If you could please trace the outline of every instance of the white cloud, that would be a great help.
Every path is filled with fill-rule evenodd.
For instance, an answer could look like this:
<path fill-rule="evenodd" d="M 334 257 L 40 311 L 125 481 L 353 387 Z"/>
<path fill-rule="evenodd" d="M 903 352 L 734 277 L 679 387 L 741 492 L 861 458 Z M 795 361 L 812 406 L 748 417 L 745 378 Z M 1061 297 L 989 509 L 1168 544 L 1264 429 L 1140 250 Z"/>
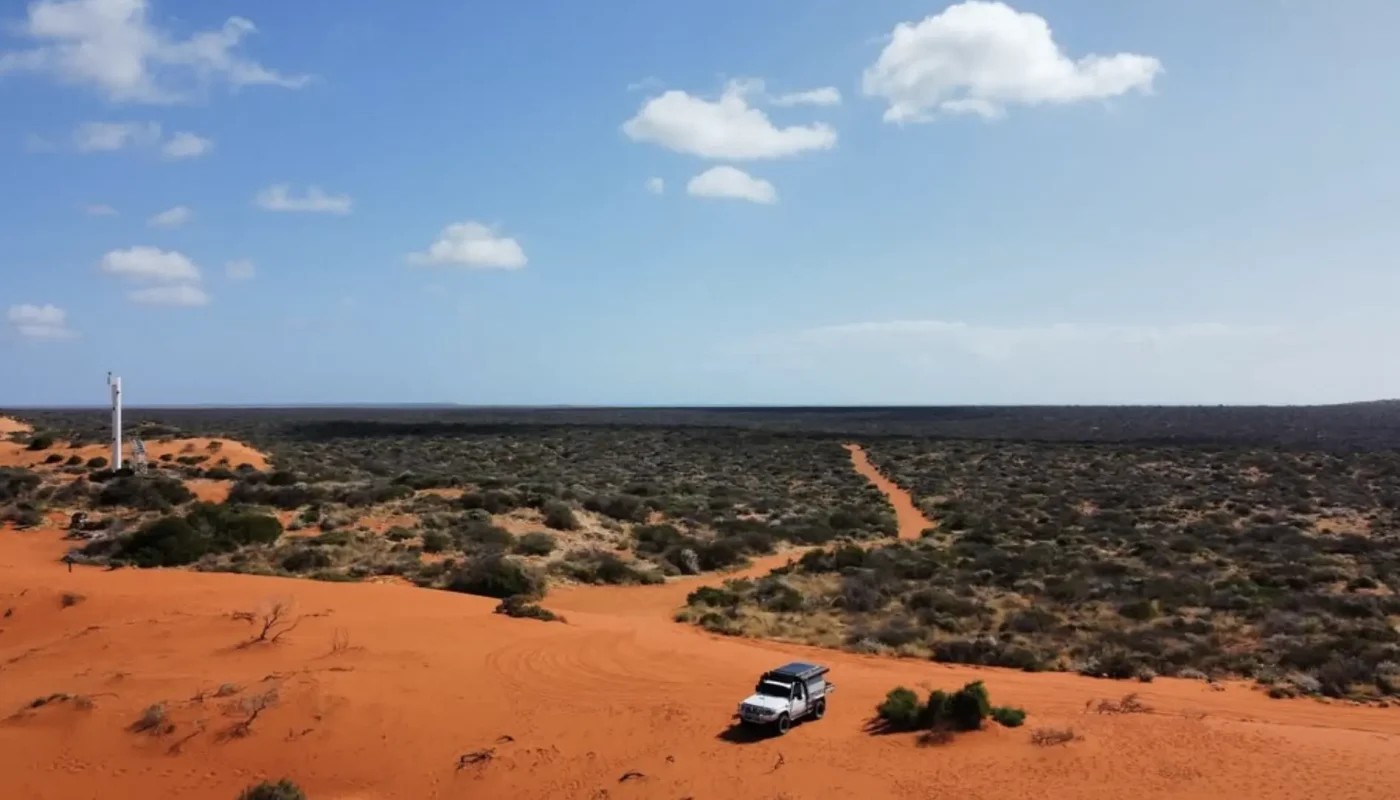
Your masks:
<path fill-rule="evenodd" d="M 37 339 L 65 339 L 74 338 L 77 334 L 67 326 L 66 311 L 50 304 L 42 306 L 24 304 L 9 307 L 7 318 L 9 322 L 22 337 Z"/>
<path fill-rule="evenodd" d="M 762 89 L 761 81 L 730 81 L 718 100 L 710 101 L 675 89 L 647 100 L 634 117 L 623 124 L 622 131 L 633 141 L 651 143 L 679 152 L 712 159 L 750 160 L 793 156 L 804 152 L 829 149 L 837 143 L 836 130 L 824 123 L 776 127 L 763 111 L 749 106 L 748 95 Z"/>
<path fill-rule="evenodd" d="M 121 150 L 130 147 L 148 146 L 160 140 L 162 127 L 157 123 L 151 122 L 142 123 L 134 122 L 114 123 L 110 122 L 90 122 L 80 125 L 74 134 L 74 145 L 79 152 L 105 152 Z"/>
<path fill-rule="evenodd" d="M 291 194 L 290 185 L 280 184 L 263 189 L 255 198 L 255 204 L 267 210 L 293 212 L 314 212 L 344 214 L 350 213 L 352 206 L 352 200 L 349 195 L 329 195 L 316 185 L 309 186 L 305 195 L 299 198 Z"/>
<path fill-rule="evenodd" d="M 1073 61 L 1058 46 L 1045 19 L 1035 14 L 1018 12 L 1004 3 L 968 0 L 917 22 L 898 23 L 877 61 L 863 73 L 863 92 L 883 98 L 889 103 L 883 119 L 890 122 L 917 122 L 930 120 L 937 112 L 998 117 L 1012 104 L 1034 105 L 1110 98 L 1135 90 L 1149 92 L 1163 65 L 1154 57 L 1125 53 L 1108 56 L 1089 55 Z"/>
<path fill-rule="evenodd" d="M 101 204 L 91 204 L 84 207 L 84 212 L 89 215 L 94 216 L 114 216 L 118 214 L 117 210 L 109 205 Z"/>
<path fill-rule="evenodd" d="M 665 184 L 663 179 L 659 177 L 651 177 L 646 183 L 646 187 L 649 192 L 659 195 L 664 193 L 665 188 Z"/>
<path fill-rule="evenodd" d="M 68 84 L 92 87 L 114 102 L 171 103 L 194 99 L 211 84 L 220 81 L 234 88 L 251 85 L 272 85 L 296 89 L 309 83 L 308 75 L 283 75 L 237 53 L 243 38 L 257 30 L 251 21 L 232 16 L 218 30 L 200 31 L 182 40 L 156 26 L 149 18 L 148 0 L 37 0 L 29 4 L 27 19 L 17 27 L 18 33 L 34 42 L 32 49 L 0 53 L 0 74 L 30 72 L 48 74 Z"/>
<path fill-rule="evenodd" d="M 825 106 L 832 106 L 841 104 L 841 95 L 838 89 L 834 87 L 823 87 L 816 89 L 785 94 L 774 97 L 771 101 L 775 106 L 788 107 L 802 105 Z"/>
<path fill-rule="evenodd" d="M 107 273 L 142 281 L 161 282 L 196 281 L 200 279 L 199 269 L 189 258 L 176 251 L 165 251 L 149 246 L 137 246 L 124 250 L 113 250 L 104 255 L 99 265 L 100 270 Z"/>
<path fill-rule="evenodd" d="M 737 168 L 725 165 L 714 167 L 692 178 L 687 185 L 687 192 L 691 195 L 700 197 L 741 199 L 763 204 L 777 203 L 777 195 L 775 187 L 768 181 L 756 178 Z"/>
<path fill-rule="evenodd" d="M 154 227 L 163 227 L 170 228 L 182 226 L 193 219 L 193 211 L 186 206 L 176 206 L 153 216 L 147 223 Z"/>
<path fill-rule="evenodd" d="M 159 286 L 130 291 L 127 297 L 137 304 L 148 305 L 182 307 L 195 307 L 207 305 L 211 300 L 206 292 L 199 287 L 191 284 L 177 284 L 166 286 Z"/>
<path fill-rule="evenodd" d="M 162 155 L 168 159 L 182 159 L 193 158 L 203 155 L 213 147 L 213 141 L 190 132 L 176 132 L 162 147 Z"/>
<path fill-rule="evenodd" d="M 256 276 L 256 268 L 253 261 L 246 259 L 239 259 L 227 263 L 225 268 L 227 277 L 231 280 L 249 280 Z"/>
<path fill-rule="evenodd" d="M 473 221 L 449 224 L 442 231 L 438 239 L 424 253 L 413 253 L 408 257 L 411 263 L 434 265 L 453 265 L 482 268 L 516 269 L 526 266 L 527 259 L 520 245 L 515 239 L 499 236 L 489 226 Z"/>
<path fill-rule="evenodd" d="M 1219 323 L 1188 323 L 1165 325 L 1107 324 L 1097 323 L 1058 323 L 1045 325 L 1009 326 L 938 320 L 897 320 L 824 326 L 767 338 L 757 343 L 757 350 L 776 352 L 795 349 L 869 346 L 878 349 L 902 347 L 921 352 L 933 347 L 947 347 L 987 359 L 1003 359 L 1017 354 L 1070 344 L 1083 346 L 1118 345 L 1163 346 L 1188 342 L 1277 335 L 1280 329 L 1264 326 L 1242 326 Z"/>

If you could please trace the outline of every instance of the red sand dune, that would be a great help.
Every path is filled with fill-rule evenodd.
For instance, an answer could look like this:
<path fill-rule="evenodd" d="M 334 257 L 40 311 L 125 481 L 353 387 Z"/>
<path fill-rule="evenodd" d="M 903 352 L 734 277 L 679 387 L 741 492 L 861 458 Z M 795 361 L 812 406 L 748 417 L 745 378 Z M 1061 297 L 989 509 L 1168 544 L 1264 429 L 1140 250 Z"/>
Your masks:
<path fill-rule="evenodd" d="M 1243 684 L 1215 691 L 1203 683 L 1160 679 L 1146 685 L 878 658 L 712 636 L 668 619 L 688 591 L 714 577 L 643 588 L 573 588 L 553 593 L 546 605 L 569 616 L 565 625 L 492 615 L 493 600 L 385 584 L 343 584 L 169 570 L 64 569 L 60 531 L 0 531 L 0 615 L 0 676 L 0 773 L 4 796 L 40 800 L 128 797 L 231 798 L 258 778 L 291 776 L 316 800 L 459 798 L 1129 798 L 1382 798 L 1400 795 L 1400 711 L 1306 701 L 1272 701 Z M 995 700 L 1027 708 L 1028 727 L 968 733 L 949 745 L 919 749 L 910 735 L 871 736 L 861 729 L 873 706 L 892 685 L 955 687 L 972 678 L 984 678 Z M 761 671 L 794 657 L 829 663 L 838 689 L 826 719 L 797 726 L 785 737 L 746 743 L 727 735 L 731 712 Z M 230 614 L 285 598 L 307 617 L 280 642 L 240 647 L 254 629 Z M 1085 704 L 1137 690 L 1154 711 L 1143 715 L 1106 716 L 1087 712 Z M 231 736 L 239 700 L 276 689 L 278 701 L 255 719 L 247 736 Z M 145 708 L 165 700 L 176 728 L 164 737 L 126 730 Z M 1071 725 L 1083 740 L 1045 749 L 1028 743 L 1031 728 Z M 91 709 L 69 700 L 21 711 L 32 699 L 60 692 L 92 697 Z M 490 750 L 490 760 L 462 765 L 462 755 Z M 230 698 L 213 696 L 226 683 L 240 687 Z M 65 607 L 64 592 L 82 596 Z"/>

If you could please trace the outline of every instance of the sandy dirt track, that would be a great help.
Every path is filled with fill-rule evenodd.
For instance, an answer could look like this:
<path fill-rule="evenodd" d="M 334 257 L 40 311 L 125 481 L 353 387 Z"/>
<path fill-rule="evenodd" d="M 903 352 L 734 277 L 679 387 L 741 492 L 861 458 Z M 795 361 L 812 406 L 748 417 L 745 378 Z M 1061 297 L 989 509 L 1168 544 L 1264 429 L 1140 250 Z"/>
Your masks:
<path fill-rule="evenodd" d="M 547 605 L 569 616 L 567 626 L 492 615 L 493 600 L 393 585 L 344 584 L 166 570 L 64 569 L 61 531 L 0 532 L 0 752 L 4 796 L 40 800 L 125 797 L 224 798 L 262 777 L 292 777 L 316 800 L 455 798 L 1113 798 L 1378 798 L 1400 796 L 1400 710 L 1270 699 L 1242 684 L 1215 691 L 1200 682 L 1162 680 L 1144 685 L 876 658 L 713 636 L 669 620 L 687 592 L 715 577 L 644 588 L 576 588 L 552 593 Z M 1024 706 L 1030 714 L 1026 729 L 975 732 L 941 748 L 917 748 L 911 735 L 871 736 L 861 729 L 874 704 L 894 685 L 955 687 L 972 678 L 984 678 L 996 701 Z M 730 714 L 761 671 L 796 656 L 829 663 L 838 689 L 826 719 L 797 726 L 784 738 L 748 741 L 729 733 Z M 229 615 L 282 597 L 308 617 L 280 643 L 238 647 L 253 630 Z M 223 708 L 275 688 L 278 700 L 243 737 L 225 738 L 237 720 Z M 1147 715 L 1103 716 L 1086 712 L 1085 703 L 1135 690 L 1156 710 Z M 146 706 L 165 700 L 176 731 L 161 737 L 126 730 Z M 1029 745 L 1029 730 L 1041 725 L 1072 725 L 1084 740 L 1048 749 Z M 21 711 L 33 699 L 58 692 L 92 696 L 90 710 L 69 701 Z M 458 768 L 461 755 L 492 749 L 491 760 Z M 213 696 L 222 683 L 240 687 L 227 699 Z M 779 555 L 754 567 L 756 573 L 787 559 Z M 82 595 L 65 608 L 63 593 Z"/>

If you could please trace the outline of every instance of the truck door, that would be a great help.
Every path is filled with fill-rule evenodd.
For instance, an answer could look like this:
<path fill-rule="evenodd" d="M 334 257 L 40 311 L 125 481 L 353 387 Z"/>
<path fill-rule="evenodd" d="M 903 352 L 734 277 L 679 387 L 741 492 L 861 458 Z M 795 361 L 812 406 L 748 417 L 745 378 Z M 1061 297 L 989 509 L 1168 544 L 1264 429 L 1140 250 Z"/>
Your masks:
<path fill-rule="evenodd" d="M 808 700 L 805 681 L 798 681 L 794 683 L 790 717 L 795 719 L 805 714 L 808 704 Z"/>

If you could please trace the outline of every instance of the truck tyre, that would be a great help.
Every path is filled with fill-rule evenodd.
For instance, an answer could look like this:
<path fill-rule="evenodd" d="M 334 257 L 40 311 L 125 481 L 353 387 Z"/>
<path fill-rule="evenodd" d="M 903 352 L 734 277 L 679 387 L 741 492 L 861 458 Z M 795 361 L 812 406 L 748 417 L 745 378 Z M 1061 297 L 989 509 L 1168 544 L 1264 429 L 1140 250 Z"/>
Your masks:
<path fill-rule="evenodd" d="M 790 717 L 786 712 L 779 715 L 776 721 L 775 726 L 778 735 L 784 735 L 790 730 Z"/>
<path fill-rule="evenodd" d="M 826 706 L 826 702 L 823 698 L 816 702 L 813 712 L 813 718 L 819 720 L 825 717 Z"/>

